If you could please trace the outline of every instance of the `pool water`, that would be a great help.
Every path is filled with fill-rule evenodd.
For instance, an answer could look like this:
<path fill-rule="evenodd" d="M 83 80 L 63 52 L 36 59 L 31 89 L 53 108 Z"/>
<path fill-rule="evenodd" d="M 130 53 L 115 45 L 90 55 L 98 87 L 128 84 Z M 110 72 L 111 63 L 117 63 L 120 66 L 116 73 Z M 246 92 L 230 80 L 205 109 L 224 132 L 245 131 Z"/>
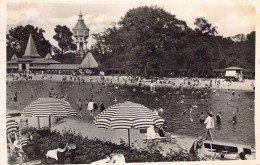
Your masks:
<path fill-rule="evenodd" d="M 220 110 L 222 114 L 222 123 L 218 125 L 215 123 L 214 136 L 215 140 L 251 145 L 255 145 L 254 124 L 254 110 L 249 110 L 249 106 L 254 106 L 254 92 L 240 91 L 235 91 L 235 94 L 227 93 L 226 90 L 216 90 L 216 94 L 213 94 L 212 90 L 208 89 L 176 89 L 164 87 L 157 88 L 155 93 L 151 92 L 150 91 L 149 87 L 121 86 L 107 85 L 103 88 L 100 84 L 94 84 L 86 83 L 83 85 L 72 86 L 71 82 L 62 85 L 61 82 L 50 82 L 46 81 L 43 85 L 41 81 L 23 83 L 15 82 L 11 86 L 7 85 L 7 109 L 12 109 L 13 105 L 11 99 L 15 91 L 18 91 L 18 100 L 20 103 L 18 109 L 22 109 L 32 101 L 40 97 L 48 97 L 49 92 L 58 94 L 59 96 L 68 94 L 67 100 L 71 103 L 72 107 L 76 109 L 76 102 L 79 97 L 84 105 L 85 100 L 90 98 L 90 94 L 98 102 L 103 101 L 106 108 L 116 103 L 128 100 L 133 102 L 140 103 L 151 109 L 162 107 L 165 110 L 162 116 L 166 121 L 167 127 L 167 131 L 182 135 L 201 136 L 205 136 L 205 125 L 200 123 L 199 118 L 202 111 L 205 115 L 210 110 L 214 113 L 214 119 L 216 115 Z M 235 112 L 237 117 L 237 124 L 232 124 L 232 113 Z M 31 87 L 37 88 L 38 93 L 34 94 L 35 90 L 31 91 Z M 196 104 L 197 108 L 190 109 Z M 93 120 L 87 119 L 90 123 Z M 116 96 L 117 101 L 113 101 Z M 85 106 L 83 106 L 83 111 L 85 110 Z M 103 91 L 96 92 L 101 89 Z M 30 98 L 32 94 L 34 98 Z"/>

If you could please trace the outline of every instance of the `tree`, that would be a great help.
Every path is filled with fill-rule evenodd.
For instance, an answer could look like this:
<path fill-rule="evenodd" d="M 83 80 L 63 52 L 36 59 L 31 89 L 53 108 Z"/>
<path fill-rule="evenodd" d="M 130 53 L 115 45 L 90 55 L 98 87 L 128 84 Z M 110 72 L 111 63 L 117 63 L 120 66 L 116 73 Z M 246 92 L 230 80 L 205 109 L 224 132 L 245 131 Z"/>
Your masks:
<path fill-rule="evenodd" d="M 217 28 L 212 26 L 205 18 L 196 18 L 194 24 L 196 26 L 195 30 L 190 30 L 188 34 L 188 43 L 184 51 L 186 55 L 186 65 L 188 76 L 196 76 L 200 77 L 205 76 L 213 76 L 213 70 L 215 66 L 215 63 L 217 59 L 217 55 L 218 55 L 216 47 L 217 47 L 217 43 L 215 38 L 217 33 L 216 29 Z"/>
<path fill-rule="evenodd" d="M 28 25 L 24 26 L 18 26 L 9 30 L 6 36 L 7 41 L 7 60 L 10 60 L 14 53 L 15 54 L 16 54 L 18 58 L 21 58 L 22 57 L 24 53 L 28 42 L 29 36 L 31 34 L 35 43 L 37 50 L 40 56 L 45 57 L 47 53 L 51 53 L 51 45 L 49 41 L 45 39 L 44 35 L 43 35 L 45 31 L 41 28 L 35 27 L 31 25 Z"/>
<path fill-rule="evenodd" d="M 77 47 L 72 38 L 73 34 L 68 27 L 59 25 L 56 25 L 56 28 L 54 30 L 56 34 L 52 37 L 58 42 L 58 46 L 59 46 L 61 50 L 61 54 L 63 55 L 65 51 L 74 50 L 78 49 L 77 48 Z"/>
<path fill-rule="evenodd" d="M 214 76 L 214 69 L 221 69 L 232 66 L 236 66 L 250 69 L 254 69 L 255 49 L 255 31 L 247 35 L 239 34 L 234 37 L 225 37 L 218 35 L 217 28 L 210 23 L 206 18 L 196 18 L 194 22 L 195 30 L 188 27 L 184 21 L 178 19 L 173 15 L 156 6 L 144 6 L 129 10 L 118 22 L 113 24 L 103 32 L 92 35 L 96 42 L 92 47 L 91 51 L 99 63 L 105 68 L 118 68 L 133 72 L 144 77 L 157 76 L 161 76 L 162 69 L 177 70 L 186 70 L 188 75 L 201 77 L 208 76 Z"/>
<path fill-rule="evenodd" d="M 107 29 L 105 32 L 93 35 L 97 42 L 92 48 L 97 50 L 92 50 L 99 55 L 109 57 L 105 60 L 111 60 L 114 66 L 118 63 L 118 66 L 127 70 L 134 70 L 139 75 L 148 76 L 152 73 L 151 69 L 158 71 L 165 69 L 172 69 L 176 67 L 176 58 L 180 51 L 179 51 L 185 44 L 185 31 L 187 27 L 185 22 L 177 19 L 175 16 L 156 6 L 149 7 L 145 6 L 131 9 L 127 12 L 124 17 L 120 19 L 118 23 L 112 27 Z"/>

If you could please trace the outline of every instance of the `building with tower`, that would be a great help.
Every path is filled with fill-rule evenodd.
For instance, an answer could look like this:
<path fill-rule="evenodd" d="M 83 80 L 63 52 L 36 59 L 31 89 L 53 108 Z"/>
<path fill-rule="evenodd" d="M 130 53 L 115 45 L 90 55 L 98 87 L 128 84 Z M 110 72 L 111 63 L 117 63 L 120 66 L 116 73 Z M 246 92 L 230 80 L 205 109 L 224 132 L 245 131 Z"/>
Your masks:
<path fill-rule="evenodd" d="M 21 59 L 14 55 L 7 63 L 7 72 L 35 72 L 55 74 L 59 73 L 64 74 L 69 74 L 77 72 L 86 73 L 92 72 L 92 70 L 96 70 L 98 68 L 98 64 L 93 56 L 91 52 L 87 52 L 87 40 L 89 36 L 89 28 L 85 25 L 84 20 L 82 17 L 83 16 L 80 11 L 78 22 L 75 27 L 72 29 L 73 31 L 74 40 L 77 45 L 77 54 L 79 55 L 80 63 L 68 64 L 62 64 L 61 62 L 54 60 L 50 54 L 48 53 L 44 59 L 38 52 L 33 39 L 32 35 L 30 34 L 25 52 Z"/>
<path fill-rule="evenodd" d="M 77 54 L 81 57 L 83 57 L 86 52 L 87 48 L 87 40 L 89 36 L 89 28 L 85 25 L 84 21 L 83 16 L 80 12 L 78 21 L 75 27 L 72 29 L 73 33 L 74 40 L 77 46 Z"/>
<path fill-rule="evenodd" d="M 23 72 L 28 72 L 56 74 L 71 74 L 77 72 L 86 73 L 90 73 L 98 68 L 98 64 L 93 56 L 89 51 L 80 64 L 63 64 L 53 59 L 51 55 L 49 53 L 43 58 L 39 55 L 33 39 L 32 35 L 30 34 L 25 52 L 22 58 L 18 58 L 15 54 L 7 63 L 7 71 L 8 73 Z"/>

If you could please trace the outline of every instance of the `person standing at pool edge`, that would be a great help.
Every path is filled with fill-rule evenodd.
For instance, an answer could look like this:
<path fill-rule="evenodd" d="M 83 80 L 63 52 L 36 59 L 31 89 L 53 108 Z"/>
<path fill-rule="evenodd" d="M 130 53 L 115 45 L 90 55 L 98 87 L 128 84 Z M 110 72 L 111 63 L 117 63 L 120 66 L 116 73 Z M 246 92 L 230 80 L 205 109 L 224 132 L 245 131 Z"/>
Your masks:
<path fill-rule="evenodd" d="M 208 116 L 205 120 L 204 124 L 206 124 L 206 133 L 205 140 L 207 140 L 208 134 L 210 135 L 210 139 L 213 141 L 214 140 L 213 136 L 214 122 L 212 113 L 208 112 Z"/>

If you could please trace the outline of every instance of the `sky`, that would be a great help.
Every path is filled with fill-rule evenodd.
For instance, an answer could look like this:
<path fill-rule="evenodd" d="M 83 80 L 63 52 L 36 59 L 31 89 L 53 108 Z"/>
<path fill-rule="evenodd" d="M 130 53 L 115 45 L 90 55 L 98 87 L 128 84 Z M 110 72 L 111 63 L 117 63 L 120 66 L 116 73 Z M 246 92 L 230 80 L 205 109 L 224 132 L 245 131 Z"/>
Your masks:
<path fill-rule="evenodd" d="M 55 35 L 54 29 L 56 25 L 65 25 L 71 29 L 76 25 L 78 19 L 78 15 L 81 10 L 85 24 L 90 28 L 90 36 L 88 40 L 88 47 L 89 49 L 94 42 L 91 36 L 91 34 L 96 33 L 103 32 L 106 28 L 110 27 L 112 22 L 118 22 L 125 14 L 130 9 L 135 8 L 141 5 L 146 5 L 150 6 L 152 4 L 146 3 L 141 3 L 136 2 L 134 3 L 116 3 L 112 4 L 88 3 L 68 3 L 64 4 L 46 3 L 29 3 L 25 4 L 17 3 L 7 3 L 7 20 L 6 27 L 7 32 L 11 28 L 21 25 L 25 25 L 30 24 L 41 28 L 45 30 L 45 37 L 52 45 L 57 46 L 57 42 L 53 39 L 54 33 Z M 156 5 L 175 15 L 179 19 L 186 21 L 187 25 L 194 29 L 194 21 L 196 17 L 204 17 L 215 26 L 217 26 L 218 35 L 221 35 L 225 37 L 232 36 L 242 33 L 243 34 L 247 34 L 256 29 L 252 18 L 255 16 L 255 10 L 253 7 L 247 6 L 242 7 L 236 4 L 222 5 L 202 5 L 204 4 L 196 5 L 192 4 L 186 5 L 184 4 L 160 3 Z"/>

